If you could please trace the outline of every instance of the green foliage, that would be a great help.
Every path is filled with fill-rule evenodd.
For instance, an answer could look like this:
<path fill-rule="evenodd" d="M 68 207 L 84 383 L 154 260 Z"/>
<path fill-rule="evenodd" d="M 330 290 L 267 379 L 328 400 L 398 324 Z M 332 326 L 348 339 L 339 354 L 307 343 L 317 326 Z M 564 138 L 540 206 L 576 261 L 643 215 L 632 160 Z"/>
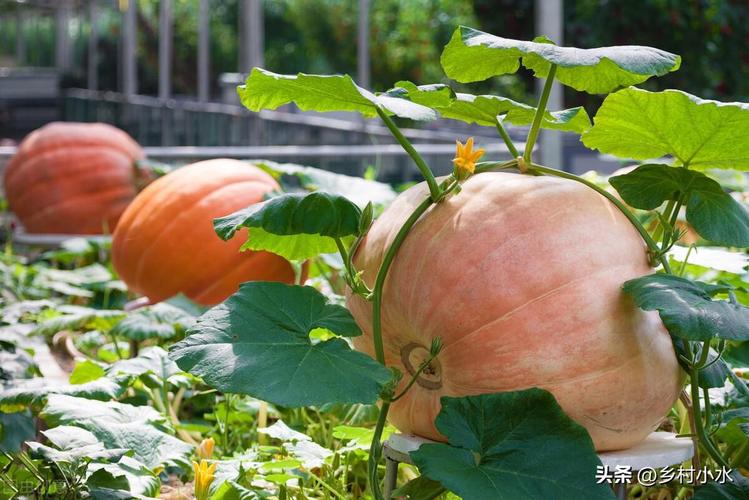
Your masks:
<path fill-rule="evenodd" d="M 622 289 L 632 297 L 640 308 L 647 310 L 657 310 L 664 324 L 671 334 L 682 339 L 706 341 L 714 338 L 745 341 L 749 339 L 749 308 L 726 300 L 714 300 L 714 296 L 731 291 L 731 287 L 723 285 L 714 285 L 685 279 L 677 276 L 665 274 L 654 274 L 627 281 Z"/>
<path fill-rule="evenodd" d="M 593 127 L 582 138 L 587 147 L 625 158 L 648 159 L 670 154 L 678 164 L 701 170 L 715 168 L 749 170 L 749 146 L 744 139 L 749 123 L 749 103 L 726 103 L 704 100 L 679 90 L 666 90 L 662 92 L 650 92 L 635 88 L 628 88 L 607 96 L 595 117 Z"/>
<path fill-rule="evenodd" d="M 424 444 L 410 455 L 423 474 L 445 486 L 467 500 L 533 498 L 562 498 L 570 496 L 595 499 L 613 498 L 613 494 L 606 484 L 597 484 L 594 478 L 596 466 L 600 464 L 589 436 L 584 428 L 567 417 L 551 394 L 541 389 L 529 389 L 523 391 L 456 398 L 442 397 L 442 408 L 435 422 L 438 430 L 448 438 L 449 444 Z"/>
<path fill-rule="evenodd" d="M 222 304 L 207 312 L 188 333 L 188 337 L 171 348 L 171 356 L 182 369 L 203 378 L 208 384 L 224 392 L 246 394 L 285 406 L 317 405 L 334 402 L 372 403 L 376 400 L 382 385 L 390 379 L 390 372 L 364 354 L 351 350 L 347 343 L 339 338 L 313 342 L 309 334 L 319 328 L 335 335 L 350 337 L 361 333 L 349 312 L 343 307 L 326 303 L 325 297 L 311 287 L 290 286 L 279 283 L 250 282 L 242 285 L 239 291 Z M 277 304 L 284 304 L 283 315 L 276 314 Z"/>
<path fill-rule="evenodd" d="M 367 117 L 377 117 L 377 107 L 397 116 L 414 120 L 433 120 L 438 116 L 430 109 L 411 102 L 393 98 L 385 94 L 376 95 L 356 85 L 349 75 L 311 75 L 300 73 L 296 75 L 281 75 L 259 68 L 254 68 L 244 86 L 239 87 L 238 91 L 243 105 L 252 111 L 258 111 L 262 109 L 275 109 L 283 105 L 293 102 L 302 110 L 323 112 L 332 111 L 356 111 Z"/>
<path fill-rule="evenodd" d="M 624 201 L 634 208 L 650 210 L 657 208 L 665 201 L 686 201 L 686 219 L 702 237 L 718 244 L 730 246 L 743 247 L 749 246 L 749 211 L 722 189 L 718 182 L 697 171 L 657 164 L 646 164 L 638 167 L 631 172 L 610 178 L 609 182 L 619 193 Z"/>
<path fill-rule="evenodd" d="M 399 81 L 389 93 L 396 96 L 403 95 L 413 101 L 435 109 L 443 117 L 486 126 L 495 127 L 498 117 L 515 125 L 531 125 L 537 108 L 502 97 L 493 95 L 476 95 L 454 92 L 448 86 L 440 84 L 417 86 L 407 81 Z M 545 112 L 540 126 L 547 129 L 583 133 L 591 127 L 591 122 L 584 108 L 579 107 L 559 111 Z"/>
<path fill-rule="evenodd" d="M 153 338 L 168 339 L 180 335 L 187 328 L 192 325 L 195 319 L 192 315 L 181 309 L 166 303 L 160 303 L 152 306 L 148 306 L 137 310 L 120 321 L 112 328 L 111 333 L 131 340 L 140 341 Z"/>
<path fill-rule="evenodd" d="M 460 25 L 442 53 L 441 62 L 447 76 L 460 82 L 475 82 L 499 75 L 515 73 L 521 65 L 533 71 L 535 77 L 546 77 L 552 65 L 558 65 L 556 80 L 577 90 L 592 93 L 607 93 L 628 85 L 640 83 L 654 76 L 659 76 L 678 69 L 681 61 L 680 57 L 658 49 L 635 46 L 606 47 L 591 49 L 555 46 L 549 39 L 539 38 L 531 42 L 506 39 Z"/>
<path fill-rule="evenodd" d="M 244 227 L 251 228 L 247 243 L 242 247 L 254 250 L 267 250 L 278 254 L 291 260 L 302 260 L 324 253 L 337 252 L 336 239 L 344 240 L 349 243 L 359 231 L 359 220 L 362 212 L 356 205 L 344 197 L 323 192 L 314 192 L 309 194 L 286 194 L 275 197 L 261 204 L 256 204 L 226 216 L 214 220 L 214 227 L 218 236 L 225 240 L 232 238 L 238 229 Z"/>

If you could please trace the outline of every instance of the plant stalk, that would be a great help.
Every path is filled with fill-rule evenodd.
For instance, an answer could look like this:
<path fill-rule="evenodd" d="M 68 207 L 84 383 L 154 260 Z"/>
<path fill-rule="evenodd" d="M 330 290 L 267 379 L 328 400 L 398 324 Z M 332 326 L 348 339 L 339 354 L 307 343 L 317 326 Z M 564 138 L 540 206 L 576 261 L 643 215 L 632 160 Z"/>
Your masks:
<path fill-rule="evenodd" d="M 513 158 L 514 159 L 520 156 L 519 152 L 515 146 L 506 130 L 503 125 L 501 120 L 498 115 L 495 119 L 496 127 L 499 134 L 500 135 Z"/>
<path fill-rule="evenodd" d="M 541 124 L 550 95 L 557 68 L 557 64 L 551 64 L 537 107 L 533 122 L 529 132 L 525 147 L 523 158 L 528 165 L 532 160 L 532 152 L 539 133 Z"/>
<path fill-rule="evenodd" d="M 435 202 L 440 198 L 441 192 L 440 188 L 431 170 L 423 159 L 393 121 L 382 108 L 376 106 L 377 112 L 380 117 L 394 137 L 413 160 L 428 184 L 431 198 Z"/>
<path fill-rule="evenodd" d="M 380 500 L 384 499 L 380 486 L 378 474 L 378 465 L 381 458 L 382 450 L 381 439 L 389 410 L 390 402 L 383 401 L 378 418 L 375 429 L 370 448 L 370 455 L 368 464 L 370 485 L 374 500 Z"/>

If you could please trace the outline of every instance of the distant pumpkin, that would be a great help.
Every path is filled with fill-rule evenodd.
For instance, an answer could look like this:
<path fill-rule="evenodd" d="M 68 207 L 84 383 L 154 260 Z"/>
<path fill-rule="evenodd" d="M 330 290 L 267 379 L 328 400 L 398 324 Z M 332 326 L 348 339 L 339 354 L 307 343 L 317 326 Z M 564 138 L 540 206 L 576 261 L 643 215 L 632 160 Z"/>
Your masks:
<path fill-rule="evenodd" d="M 277 255 L 265 252 L 239 251 L 247 236 L 246 230 L 239 231 L 230 241 L 224 242 L 214 232 L 212 220 L 261 201 L 267 193 L 280 187 L 270 175 L 258 168 L 240 161 L 228 159 L 215 159 L 195 163 L 178 169 L 155 181 L 140 193 L 123 215 L 113 237 L 112 258 L 115 269 L 130 289 L 148 297 L 153 304 L 180 293 L 203 305 L 212 305 L 220 302 L 236 291 L 241 283 L 247 281 L 277 281 L 290 283 L 294 281 L 295 273 L 290 263 Z"/>
<path fill-rule="evenodd" d="M 141 179 L 135 162 L 144 158 L 144 150 L 126 133 L 108 124 L 54 122 L 38 129 L 27 136 L 20 144 L 17 152 L 7 165 L 4 177 L 4 187 L 10 208 L 29 233 L 98 234 L 112 232 L 124 210 L 137 194 L 137 185 Z"/>

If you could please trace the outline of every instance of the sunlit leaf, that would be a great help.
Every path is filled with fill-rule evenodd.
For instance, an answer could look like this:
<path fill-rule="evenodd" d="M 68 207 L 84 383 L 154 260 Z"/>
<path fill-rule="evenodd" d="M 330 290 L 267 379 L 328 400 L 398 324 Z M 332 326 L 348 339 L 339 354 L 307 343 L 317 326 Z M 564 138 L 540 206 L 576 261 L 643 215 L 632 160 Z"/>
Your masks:
<path fill-rule="evenodd" d="M 417 86 L 410 82 L 403 81 L 396 83 L 396 88 L 389 92 L 404 96 L 414 101 L 431 107 L 439 112 L 442 117 L 485 126 L 495 127 L 498 116 L 509 123 L 520 126 L 532 124 L 536 112 L 536 108 L 507 98 L 493 95 L 475 95 L 463 93 L 455 93 L 448 87 L 441 84 Z M 584 108 L 577 107 L 559 111 L 545 112 L 541 124 L 541 128 L 573 132 L 580 134 L 591 128 L 591 122 Z"/>
<path fill-rule="evenodd" d="M 650 159 L 668 155 L 672 156 L 678 164 L 701 170 L 708 169 L 730 169 L 749 170 L 749 142 L 745 140 L 749 133 L 749 103 L 726 103 L 702 99 L 678 90 L 667 90 L 660 92 L 651 92 L 636 88 L 628 88 L 607 96 L 594 119 L 594 126 L 583 135 L 583 142 L 587 147 L 624 158 L 639 159 Z"/>
<path fill-rule="evenodd" d="M 171 356 L 182 369 L 200 377 L 209 385 L 223 392 L 247 394 L 283 406 L 317 405 L 331 402 L 372 403 L 377 399 L 381 387 L 391 376 L 387 369 L 366 355 L 352 350 L 344 340 L 337 338 L 313 343 L 309 332 L 321 328 L 340 336 L 355 336 L 362 333 L 348 311 L 340 306 L 326 303 L 326 298 L 313 288 L 266 282 L 249 282 L 241 285 L 239 290 L 222 304 L 208 311 L 188 333 L 188 337 L 171 348 Z"/>
<path fill-rule="evenodd" d="M 300 73 L 296 75 L 281 75 L 259 68 L 254 68 L 244 85 L 240 86 L 238 90 L 242 104 L 252 111 L 259 111 L 263 109 L 274 109 L 293 102 L 302 110 L 323 112 L 336 111 L 349 111 L 358 112 L 367 117 L 377 116 L 376 106 L 380 107 L 388 113 L 401 117 L 416 120 L 431 120 L 437 118 L 437 114 L 429 108 L 414 103 L 384 95 L 377 95 L 356 85 L 349 75 L 312 75 Z"/>
<path fill-rule="evenodd" d="M 184 310 L 166 303 L 159 303 L 152 306 L 143 307 L 132 312 L 113 327 L 111 333 L 120 336 L 133 340 L 138 341 L 154 338 L 169 339 L 179 334 L 194 323 L 195 318 Z"/>
<path fill-rule="evenodd" d="M 659 76 L 678 69 L 681 61 L 679 56 L 655 48 L 639 46 L 621 46 L 586 49 L 556 46 L 547 39 L 540 38 L 532 42 L 506 39 L 463 26 L 459 26 L 442 53 L 441 62 L 447 76 L 464 83 L 484 80 L 493 76 L 516 72 L 521 64 L 534 72 L 536 77 L 547 77 L 551 64 L 558 65 L 556 79 L 567 86 L 590 93 L 607 93 L 622 87 L 640 83 L 654 76 Z"/>

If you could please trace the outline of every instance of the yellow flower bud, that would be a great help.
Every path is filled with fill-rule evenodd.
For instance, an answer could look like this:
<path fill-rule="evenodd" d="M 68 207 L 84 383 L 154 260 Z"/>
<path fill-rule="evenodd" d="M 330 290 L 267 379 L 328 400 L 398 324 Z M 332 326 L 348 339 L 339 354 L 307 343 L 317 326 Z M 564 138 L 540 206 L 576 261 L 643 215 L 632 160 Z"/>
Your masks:
<path fill-rule="evenodd" d="M 475 172 L 475 163 L 484 154 L 485 150 L 481 148 L 473 151 L 474 140 L 471 136 L 466 142 L 465 145 L 456 140 L 456 156 L 453 160 L 454 166 L 454 176 L 460 180 L 464 180 Z"/>
<path fill-rule="evenodd" d="M 208 438 L 202 440 L 196 449 L 196 454 L 199 459 L 208 459 L 212 458 L 215 442 L 213 438 Z"/>

